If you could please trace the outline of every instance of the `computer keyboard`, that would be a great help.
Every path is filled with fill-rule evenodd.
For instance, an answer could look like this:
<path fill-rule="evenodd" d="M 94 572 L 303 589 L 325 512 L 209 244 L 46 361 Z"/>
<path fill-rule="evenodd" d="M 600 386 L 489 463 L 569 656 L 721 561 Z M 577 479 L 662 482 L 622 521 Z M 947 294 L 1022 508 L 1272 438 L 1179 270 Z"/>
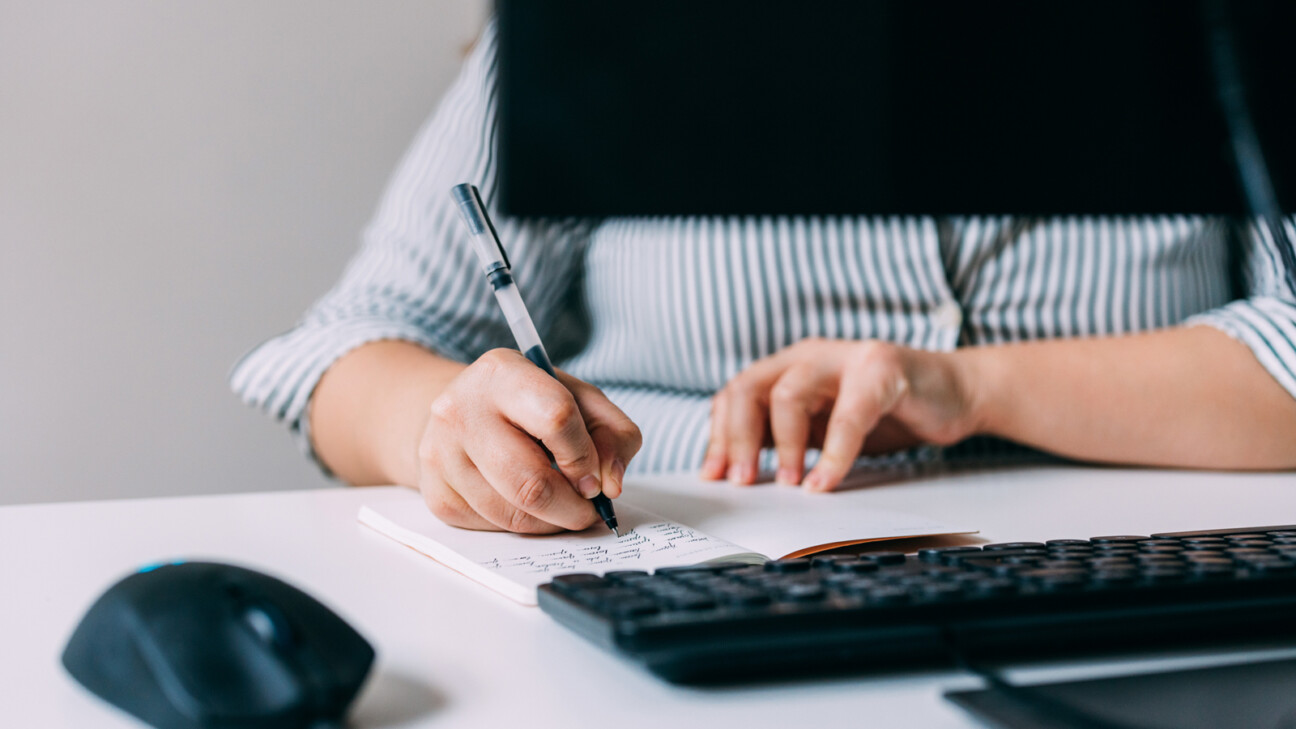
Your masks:
<path fill-rule="evenodd" d="M 686 683 L 722 682 L 845 671 L 1068 656 L 1123 649 L 1192 646 L 1229 641 L 1296 637 L 1296 525 L 1212 530 L 923 549 L 916 553 L 878 552 L 779 560 L 761 565 L 720 564 L 642 572 L 560 575 L 539 588 L 539 607 L 558 621 L 591 641 L 641 663 L 668 680 Z"/>

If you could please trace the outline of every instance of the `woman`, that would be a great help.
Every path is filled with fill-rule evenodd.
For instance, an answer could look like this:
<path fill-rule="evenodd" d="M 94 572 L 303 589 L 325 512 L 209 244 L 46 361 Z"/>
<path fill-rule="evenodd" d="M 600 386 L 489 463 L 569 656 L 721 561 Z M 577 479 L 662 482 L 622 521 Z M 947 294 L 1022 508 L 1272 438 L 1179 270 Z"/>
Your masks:
<path fill-rule="evenodd" d="M 237 365 L 231 383 L 246 401 L 285 421 L 326 468 L 352 484 L 397 483 L 419 487 L 435 515 L 458 527 L 540 533 L 588 527 L 597 519 L 587 499 L 601 491 L 616 498 L 628 466 L 643 472 L 699 468 L 704 477 L 753 484 L 763 465 L 776 468 L 776 480 L 823 492 L 835 489 L 860 455 L 898 454 L 902 458 L 949 458 L 986 435 L 1067 459 L 1217 470 L 1296 468 L 1296 305 L 1268 236 L 1247 230 L 1232 256 L 1225 222 L 1207 219 L 816 218 L 618 219 L 556 223 L 495 217 L 521 289 L 563 377 L 556 383 L 511 349 L 511 337 L 478 271 L 448 192 L 457 182 L 477 182 L 489 202 L 493 188 L 494 32 L 489 27 L 456 82 L 403 161 L 344 279 L 293 330 L 260 346 Z M 561 473 L 551 470 L 537 439 L 553 453 Z"/>

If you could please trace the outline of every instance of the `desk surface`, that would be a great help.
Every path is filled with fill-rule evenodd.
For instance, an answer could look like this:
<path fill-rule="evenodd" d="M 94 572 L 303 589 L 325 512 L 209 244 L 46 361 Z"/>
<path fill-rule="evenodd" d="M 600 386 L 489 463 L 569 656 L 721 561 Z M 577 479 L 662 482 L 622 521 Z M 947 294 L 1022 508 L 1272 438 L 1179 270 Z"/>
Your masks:
<path fill-rule="evenodd" d="M 61 670 L 58 655 L 81 614 L 104 588 L 138 566 L 170 557 L 234 562 L 279 576 L 318 597 L 357 627 L 378 649 L 378 664 L 353 713 L 353 727 L 383 727 L 763 727 L 858 725 L 865 716 L 871 726 L 970 727 L 978 725 L 940 697 L 944 690 L 979 686 L 977 678 L 951 671 L 834 679 L 809 683 L 706 690 L 673 686 L 567 632 L 536 609 L 518 606 L 356 523 L 357 507 L 376 492 L 368 489 L 333 489 L 320 491 L 0 507 L 0 574 L 6 579 L 0 609 L 6 644 L 0 652 L 0 686 L 4 687 L 6 723 L 13 726 L 130 728 L 139 725 L 82 690 Z M 1230 474 L 1049 467 L 912 475 L 867 486 L 867 499 L 878 508 L 912 512 L 981 528 L 981 537 L 998 542 L 1296 522 L 1296 474 Z M 1009 674 L 1024 679 L 1096 675 L 1145 666 L 1179 666 L 1218 660 L 1206 653 L 1040 667 Z"/>

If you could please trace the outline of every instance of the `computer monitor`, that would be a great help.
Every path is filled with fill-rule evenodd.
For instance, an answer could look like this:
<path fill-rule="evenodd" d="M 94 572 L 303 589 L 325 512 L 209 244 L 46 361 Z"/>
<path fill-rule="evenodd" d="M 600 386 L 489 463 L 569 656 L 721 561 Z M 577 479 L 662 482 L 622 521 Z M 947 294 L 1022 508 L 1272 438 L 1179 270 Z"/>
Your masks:
<path fill-rule="evenodd" d="M 1185 0 L 528 0 L 499 0 L 499 200 L 506 213 L 528 216 L 736 214 L 1090 214 L 1239 213 L 1244 211 L 1228 126 L 1221 111 L 1201 4 Z M 1288 40 L 1296 24 L 1296 4 L 1286 0 L 1228 2 L 1248 102 L 1281 203 L 1291 211 L 1296 161 L 1296 59 Z"/>

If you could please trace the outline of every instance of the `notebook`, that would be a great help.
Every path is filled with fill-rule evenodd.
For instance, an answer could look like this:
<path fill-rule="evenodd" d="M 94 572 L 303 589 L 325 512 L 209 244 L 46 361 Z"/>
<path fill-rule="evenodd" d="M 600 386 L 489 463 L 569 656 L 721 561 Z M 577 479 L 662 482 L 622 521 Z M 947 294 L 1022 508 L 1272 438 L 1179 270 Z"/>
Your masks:
<path fill-rule="evenodd" d="M 761 563 L 774 559 L 803 556 L 842 546 L 884 539 L 972 533 L 973 529 L 939 523 L 926 517 L 870 508 L 865 490 L 813 495 L 797 488 L 775 485 L 739 486 L 676 477 L 627 481 L 623 495 L 614 502 L 623 536 L 618 539 L 602 523 L 582 532 L 540 536 L 466 530 L 445 525 L 430 513 L 419 494 L 412 490 L 386 491 L 361 507 L 358 518 L 362 524 L 523 605 L 536 605 L 536 588 L 559 574 L 577 572 L 600 574 L 617 570 L 652 571 L 662 567 L 728 562 Z"/>

